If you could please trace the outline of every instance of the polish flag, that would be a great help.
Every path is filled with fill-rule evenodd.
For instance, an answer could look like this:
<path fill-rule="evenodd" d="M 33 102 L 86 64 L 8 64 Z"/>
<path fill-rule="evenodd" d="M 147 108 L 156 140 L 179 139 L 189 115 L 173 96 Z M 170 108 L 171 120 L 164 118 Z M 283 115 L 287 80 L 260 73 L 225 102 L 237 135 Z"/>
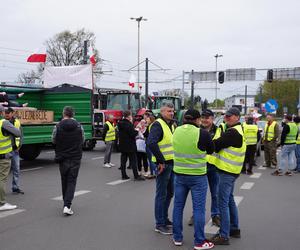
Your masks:
<path fill-rule="evenodd" d="M 96 61 L 96 56 L 92 47 L 90 45 L 89 54 L 90 55 L 89 57 L 90 63 L 93 65 L 91 66 L 95 66 L 97 62 Z"/>
<path fill-rule="evenodd" d="M 131 88 L 134 88 L 136 80 L 135 75 L 131 73 L 130 78 L 128 84 Z"/>
<path fill-rule="evenodd" d="M 37 53 L 33 53 L 35 54 L 31 54 L 27 59 L 27 62 L 34 63 L 45 63 L 46 61 L 46 54 Z"/>

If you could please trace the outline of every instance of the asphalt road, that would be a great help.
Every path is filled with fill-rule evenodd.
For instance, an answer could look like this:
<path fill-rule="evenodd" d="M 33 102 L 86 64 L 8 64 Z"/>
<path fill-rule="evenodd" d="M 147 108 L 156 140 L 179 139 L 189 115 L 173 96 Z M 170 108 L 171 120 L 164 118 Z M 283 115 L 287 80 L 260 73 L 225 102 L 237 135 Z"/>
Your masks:
<path fill-rule="evenodd" d="M 184 243 L 182 247 L 174 247 L 170 236 L 164 236 L 154 232 L 153 202 L 155 187 L 155 180 L 149 180 L 142 182 L 129 181 L 125 182 L 120 182 L 119 159 L 119 154 L 113 154 L 112 161 L 118 165 L 112 169 L 103 168 L 104 147 L 102 143 L 93 152 L 85 152 L 77 183 L 77 191 L 79 195 L 75 197 L 73 205 L 74 215 L 70 217 L 63 217 L 62 212 L 62 201 L 58 200 L 61 193 L 58 167 L 53 161 L 54 154 L 52 150 L 46 150 L 33 162 L 22 162 L 21 187 L 25 190 L 25 195 L 14 195 L 8 192 L 7 200 L 11 203 L 18 205 L 18 210 L 6 212 L 0 212 L 0 250 L 19 250 L 23 249 L 34 250 L 80 250 L 163 250 L 176 249 L 180 250 L 193 249 L 193 228 L 186 225 L 191 213 L 191 201 L 187 202 L 184 219 Z M 239 203 L 240 222 L 242 239 L 231 239 L 231 246 L 218 246 L 214 249 L 273 250 L 281 249 L 290 250 L 300 250 L 300 219 L 299 215 L 300 197 L 298 192 L 300 179 L 300 175 L 276 177 L 270 175 L 271 169 L 254 168 L 256 178 L 252 178 L 246 175 L 242 175 L 237 179 L 235 194 Z M 209 223 L 210 199 L 208 194 L 206 220 L 207 224 L 206 230 L 208 238 L 215 230 Z M 262 159 L 258 159 L 258 166 L 262 166 Z M 131 170 L 127 170 L 130 177 L 134 176 Z"/>

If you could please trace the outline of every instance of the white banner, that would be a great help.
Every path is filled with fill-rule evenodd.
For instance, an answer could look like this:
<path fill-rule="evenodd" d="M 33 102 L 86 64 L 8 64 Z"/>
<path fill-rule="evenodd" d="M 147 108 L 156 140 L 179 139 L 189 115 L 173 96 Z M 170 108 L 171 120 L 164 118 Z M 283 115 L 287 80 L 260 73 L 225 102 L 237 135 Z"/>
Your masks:
<path fill-rule="evenodd" d="M 87 88 L 92 89 L 92 67 L 91 63 L 86 65 L 66 66 L 57 67 L 53 66 L 46 66 L 43 73 L 43 77 L 44 87 L 49 88 L 50 88 L 66 83 L 78 86 Z"/>

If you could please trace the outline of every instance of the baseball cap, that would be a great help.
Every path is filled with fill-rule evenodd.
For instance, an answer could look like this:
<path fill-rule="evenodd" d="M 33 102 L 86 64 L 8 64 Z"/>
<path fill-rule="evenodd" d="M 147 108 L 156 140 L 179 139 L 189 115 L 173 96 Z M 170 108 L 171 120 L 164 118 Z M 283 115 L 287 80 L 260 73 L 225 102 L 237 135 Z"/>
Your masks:
<path fill-rule="evenodd" d="M 225 116 L 230 116 L 235 115 L 236 116 L 240 116 L 240 110 L 238 108 L 234 107 L 230 108 L 227 112 L 226 110 Z"/>
<path fill-rule="evenodd" d="M 201 117 L 200 112 L 198 110 L 192 109 L 190 109 L 186 111 L 184 115 L 184 118 L 190 120 L 196 120 L 196 119 Z"/>
<path fill-rule="evenodd" d="M 206 117 L 210 116 L 214 116 L 214 114 L 212 110 L 208 109 L 207 109 L 203 111 L 202 110 L 201 116 L 205 116 Z"/>
<path fill-rule="evenodd" d="M 14 112 L 14 109 L 10 107 L 8 107 L 5 111 L 5 113 L 9 114 L 10 113 Z"/>

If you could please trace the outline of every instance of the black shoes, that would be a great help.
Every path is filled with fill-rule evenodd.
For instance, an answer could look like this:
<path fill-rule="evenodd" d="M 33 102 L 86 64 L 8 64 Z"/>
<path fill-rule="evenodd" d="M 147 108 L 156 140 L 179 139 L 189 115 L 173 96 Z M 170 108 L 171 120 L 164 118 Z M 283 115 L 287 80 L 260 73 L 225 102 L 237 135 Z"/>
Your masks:
<path fill-rule="evenodd" d="M 241 238 L 241 236 L 240 229 L 233 229 L 231 230 L 230 231 L 230 237 L 237 238 Z"/>
<path fill-rule="evenodd" d="M 24 191 L 20 189 L 14 189 L 11 191 L 15 194 L 24 194 Z"/>
<path fill-rule="evenodd" d="M 126 176 L 121 178 L 123 179 L 121 180 L 127 180 L 131 178 L 127 176 Z"/>
<path fill-rule="evenodd" d="M 139 176 L 133 180 L 137 181 L 145 181 L 145 178 L 141 176 Z"/>
<path fill-rule="evenodd" d="M 230 245 L 229 239 L 227 239 L 223 237 L 218 234 L 216 235 L 211 239 L 209 240 L 215 245 Z"/>

